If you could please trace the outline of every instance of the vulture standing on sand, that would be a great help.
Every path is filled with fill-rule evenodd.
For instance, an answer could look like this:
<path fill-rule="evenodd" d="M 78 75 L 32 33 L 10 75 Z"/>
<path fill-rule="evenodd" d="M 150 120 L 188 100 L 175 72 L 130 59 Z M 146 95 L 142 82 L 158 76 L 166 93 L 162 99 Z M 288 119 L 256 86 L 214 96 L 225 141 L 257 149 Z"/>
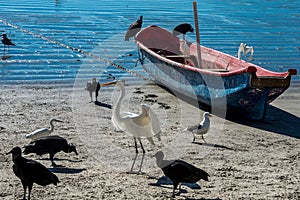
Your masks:
<path fill-rule="evenodd" d="M 5 51 L 5 47 L 8 46 L 9 48 L 10 45 L 15 46 L 14 42 L 13 44 L 11 40 L 11 39 L 8 38 L 6 34 L 2 34 L 2 42 L 4 45 L 4 49 Z"/>
<path fill-rule="evenodd" d="M 140 19 L 131 24 L 128 29 L 125 36 L 125 41 L 129 41 L 130 38 L 133 37 L 141 30 L 143 21 L 143 16 L 140 16 Z"/>
<path fill-rule="evenodd" d="M 12 159 L 14 163 L 13 168 L 13 170 L 16 176 L 21 179 L 21 182 L 23 186 L 24 191 L 23 198 L 25 200 L 27 186 L 28 188 L 28 200 L 30 200 L 30 196 L 33 184 L 34 183 L 39 184 L 37 185 L 45 186 L 51 184 L 57 185 L 59 181 L 58 177 L 47 169 L 45 166 L 36 161 L 27 159 L 23 157 L 22 156 L 21 148 L 19 147 L 14 147 L 11 151 L 6 154 L 12 154 Z"/>
<path fill-rule="evenodd" d="M 185 39 L 185 34 L 188 32 L 193 32 L 194 30 L 191 25 L 187 23 L 183 23 L 183 24 L 178 25 L 174 28 L 172 34 L 173 32 L 173 36 L 176 36 L 180 34 L 183 34 L 183 39 Z"/>
<path fill-rule="evenodd" d="M 184 183 L 195 183 L 201 179 L 208 181 L 208 178 L 209 174 L 201 169 L 198 168 L 184 161 L 180 160 L 163 160 L 164 156 L 163 152 L 159 151 L 153 156 L 156 158 L 156 162 L 158 167 L 161 168 L 165 175 L 166 176 L 173 182 L 173 190 L 172 197 L 175 197 L 175 190 L 179 184 L 179 194 L 181 190 L 181 184 Z"/>
<path fill-rule="evenodd" d="M 25 146 L 24 154 L 35 153 L 38 155 L 48 154 L 49 153 L 52 166 L 56 167 L 57 166 L 53 160 L 54 155 L 60 151 L 64 151 L 65 153 L 69 153 L 74 152 L 77 156 L 78 154 L 75 146 L 71 144 L 68 144 L 67 140 L 59 136 L 46 136 L 33 141 L 29 143 L 29 144 Z"/>

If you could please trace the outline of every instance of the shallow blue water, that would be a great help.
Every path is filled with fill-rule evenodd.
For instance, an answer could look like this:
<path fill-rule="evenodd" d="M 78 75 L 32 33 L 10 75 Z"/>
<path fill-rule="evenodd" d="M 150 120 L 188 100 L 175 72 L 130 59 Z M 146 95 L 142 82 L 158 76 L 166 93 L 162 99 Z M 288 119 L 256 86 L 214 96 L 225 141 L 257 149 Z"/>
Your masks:
<path fill-rule="evenodd" d="M 127 79 L 136 80 L 133 76 L 110 65 L 72 49 L 73 48 L 79 49 L 118 64 L 136 72 L 145 75 L 139 64 L 136 68 L 135 63 L 137 57 L 137 50 L 133 42 L 124 42 L 123 38 L 129 24 L 138 19 L 140 15 L 144 16 L 144 27 L 152 24 L 156 24 L 170 30 L 179 23 L 188 22 L 193 24 L 192 1 L 154 0 L 150 1 L 134 0 L 122 1 L 62 0 L 50 1 L 28 0 L 14 0 L 6 1 L 0 0 L 0 33 L 6 32 L 17 46 L 10 47 L 9 51 L 1 50 L 0 77 L 0 84 L 23 83 L 73 83 L 76 78 L 85 79 L 93 77 L 104 78 L 110 74 L 117 77 L 123 76 Z M 296 68 L 300 73 L 300 0 L 275 1 L 265 0 L 243 0 L 239 2 L 231 0 L 226 1 L 218 0 L 213 2 L 208 0 L 198 1 L 198 10 L 201 39 L 201 44 L 236 56 L 238 45 L 242 42 L 255 47 L 254 63 L 274 71 L 285 71 L 289 68 Z M 293 76 L 293 81 L 300 81 L 300 75 Z M 188 34 L 189 40 L 196 40 L 194 35 Z"/>

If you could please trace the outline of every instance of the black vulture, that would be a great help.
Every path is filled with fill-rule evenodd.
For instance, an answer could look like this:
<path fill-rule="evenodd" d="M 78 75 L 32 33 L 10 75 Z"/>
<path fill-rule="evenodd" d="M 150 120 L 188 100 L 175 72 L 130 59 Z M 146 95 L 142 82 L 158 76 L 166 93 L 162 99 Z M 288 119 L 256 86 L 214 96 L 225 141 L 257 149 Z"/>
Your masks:
<path fill-rule="evenodd" d="M 14 42 L 13 44 L 11 40 L 11 39 L 8 38 L 6 34 L 2 34 L 2 42 L 4 45 L 4 49 L 5 51 L 5 46 L 11 46 L 9 45 L 15 46 Z"/>
<path fill-rule="evenodd" d="M 125 36 L 125 41 L 129 41 L 130 38 L 133 37 L 141 30 L 143 21 L 143 16 L 140 16 L 140 19 L 131 24 L 128 29 Z"/>
<path fill-rule="evenodd" d="M 178 185 L 179 185 L 179 194 L 181 190 L 181 184 L 184 183 L 195 183 L 201 179 L 208 181 L 208 178 L 209 174 L 203 170 L 196 167 L 184 161 L 180 160 L 163 160 L 164 156 L 163 152 L 162 151 L 158 151 L 154 156 L 156 158 L 157 166 L 161 168 L 165 175 L 166 176 L 173 182 L 173 190 L 172 197 L 175 197 L 175 191 Z"/>
<path fill-rule="evenodd" d="M 194 31 L 193 27 L 189 24 L 188 23 L 185 23 L 178 25 L 174 28 L 172 34 L 173 32 L 173 36 L 176 36 L 180 34 L 183 34 L 183 39 L 185 39 L 185 34 L 188 32 L 192 32 Z"/>
<path fill-rule="evenodd" d="M 27 186 L 28 188 L 28 200 L 30 200 L 30 196 L 33 184 L 34 183 L 39 184 L 37 185 L 45 186 L 51 184 L 57 185 L 59 181 L 58 177 L 47 169 L 45 166 L 38 162 L 33 160 L 27 159 L 23 157 L 22 156 L 21 148 L 17 146 L 18 147 L 15 147 L 9 152 L 6 154 L 12 154 L 12 159 L 14 163 L 13 168 L 13 170 L 15 174 L 18 178 L 20 178 L 24 190 L 23 199 L 25 199 Z"/>
<path fill-rule="evenodd" d="M 59 136 L 46 136 L 33 141 L 29 143 L 29 144 L 25 146 L 24 154 L 35 153 L 38 155 L 48 154 L 49 152 L 51 162 L 53 167 L 58 166 L 54 163 L 53 158 L 55 154 L 61 151 L 63 151 L 66 153 L 76 152 L 75 153 L 77 156 L 78 154 L 75 146 L 71 144 L 68 144 L 67 140 Z"/>

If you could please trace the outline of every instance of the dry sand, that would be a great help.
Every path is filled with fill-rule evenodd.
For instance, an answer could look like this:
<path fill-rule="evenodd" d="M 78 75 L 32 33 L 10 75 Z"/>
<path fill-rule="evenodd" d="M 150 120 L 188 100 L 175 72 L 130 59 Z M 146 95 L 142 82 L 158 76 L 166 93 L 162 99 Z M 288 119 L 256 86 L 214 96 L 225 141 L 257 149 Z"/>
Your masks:
<path fill-rule="evenodd" d="M 207 144 L 203 144 L 202 138 L 197 138 L 196 143 L 192 143 L 193 136 L 184 129 L 188 126 L 197 124 L 200 120 L 203 111 L 189 105 L 156 86 L 151 84 L 143 85 L 127 86 L 127 98 L 124 102 L 122 109 L 128 111 L 139 112 L 139 103 L 145 102 L 151 105 L 161 120 L 163 134 L 161 143 L 154 139 L 156 145 L 153 150 L 145 138 L 143 143 L 147 151 L 140 174 L 128 174 L 135 155 L 134 145 L 132 136 L 115 129 L 111 122 L 111 108 L 119 92 L 113 88 L 101 88 L 99 100 L 103 103 L 95 104 L 89 102 L 90 98 L 88 92 L 84 90 L 84 84 L 79 84 L 75 88 L 69 87 L 63 88 L 58 85 L 48 86 L 1 86 L 0 106 L 0 199 L 10 200 L 22 198 L 23 192 L 20 180 L 15 176 L 12 170 L 13 163 L 10 155 L 5 155 L 11 148 L 17 145 L 22 147 L 30 142 L 24 135 L 39 128 L 48 127 L 50 118 L 54 117 L 62 119 L 65 123 L 57 123 L 53 134 L 65 137 L 68 141 L 76 144 L 79 155 L 62 153 L 56 154 L 56 163 L 64 166 L 63 168 L 53 169 L 47 155 L 40 157 L 32 154 L 24 156 L 40 162 L 55 172 L 61 181 L 57 186 L 51 185 L 44 187 L 35 184 L 32 191 L 31 199 L 170 199 L 172 191 L 172 186 L 168 180 L 164 179 L 162 171 L 156 166 L 155 161 L 151 156 L 159 149 L 164 151 L 167 159 L 179 158 L 191 163 L 208 172 L 210 176 L 209 182 L 199 181 L 197 185 L 183 185 L 184 192 L 175 199 L 300 199 L 300 146 L 299 139 L 286 135 L 295 134 L 300 135 L 300 125 L 300 87 L 292 87 L 272 104 L 269 108 L 265 122 L 248 122 L 244 120 L 225 120 L 214 115 L 212 119 L 211 131 L 205 136 Z M 134 170 L 138 171 L 142 157 L 139 153 Z"/>

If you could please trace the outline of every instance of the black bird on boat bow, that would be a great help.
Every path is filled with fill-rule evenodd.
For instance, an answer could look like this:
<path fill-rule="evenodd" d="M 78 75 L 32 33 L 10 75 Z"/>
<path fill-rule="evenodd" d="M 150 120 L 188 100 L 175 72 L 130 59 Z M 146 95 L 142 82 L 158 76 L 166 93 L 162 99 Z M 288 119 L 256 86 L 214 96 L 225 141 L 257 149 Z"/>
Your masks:
<path fill-rule="evenodd" d="M 172 197 L 175 197 L 175 191 L 178 185 L 179 185 L 179 194 L 181 190 L 181 184 L 184 183 L 195 183 L 202 179 L 208 182 L 208 178 L 209 174 L 203 170 L 196 167 L 184 161 L 180 160 L 164 160 L 164 155 L 162 151 L 158 151 L 154 156 L 156 158 L 157 166 L 161 168 L 165 175 L 166 176 L 173 182 L 173 190 Z"/>
<path fill-rule="evenodd" d="M 49 152 L 51 163 L 52 161 L 52 166 L 56 167 L 57 165 L 54 163 L 53 158 L 55 154 L 61 151 L 65 151 L 63 152 L 68 153 L 74 152 L 77 156 L 78 154 L 76 148 L 73 144 L 69 144 L 66 139 L 63 138 L 59 136 L 48 136 L 37 139 L 31 142 L 27 145 L 25 147 L 24 154 L 35 153 L 38 155 L 48 154 Z"/>
<path fill-rule="evenodd" d="M 140 16 L 140 19 L 131 24 L 128 29 L 125 36 L 125 41 L 129 41 L 130 38 L 133 37 L 141 30 L 143 21 L 143 16 Z"/>
<path fill-rule="evenodd" d="M 185 39 L 185 34 L 188 32 L 192 32 L 194 31 L 193 27 L 190 24 L 186 23 L 182 23 L 184 24 L 180 24 L 178 25 L 174 28 L 172 34 L 173 32 L 173 36 L 176 36 L 180 34 L 183 34 L 183 39 Z"/>
<path fill-rule="evenodd" d="M 21 148 L 19 147 L 14 147 L 11 151 L 6 154 L 12 154 L 12 159 L 14 163 L 13 168 L 13 170 L 16 176 L 20 179 L 23 186 L 24 191 L 23 198 L 25 200 L 27 186 L 28 188 L 28 200 L 30 200 L 30 196 L 33 184 L 34 183 L 39 184 L 37 185 L 45 186 L 51 184 L 57 185 L 59 181 L 58 177 L 47 169 L 45 166 L 38 162 L 33 160 L 27 159 L 23 157 L 22 156 Z"/>

